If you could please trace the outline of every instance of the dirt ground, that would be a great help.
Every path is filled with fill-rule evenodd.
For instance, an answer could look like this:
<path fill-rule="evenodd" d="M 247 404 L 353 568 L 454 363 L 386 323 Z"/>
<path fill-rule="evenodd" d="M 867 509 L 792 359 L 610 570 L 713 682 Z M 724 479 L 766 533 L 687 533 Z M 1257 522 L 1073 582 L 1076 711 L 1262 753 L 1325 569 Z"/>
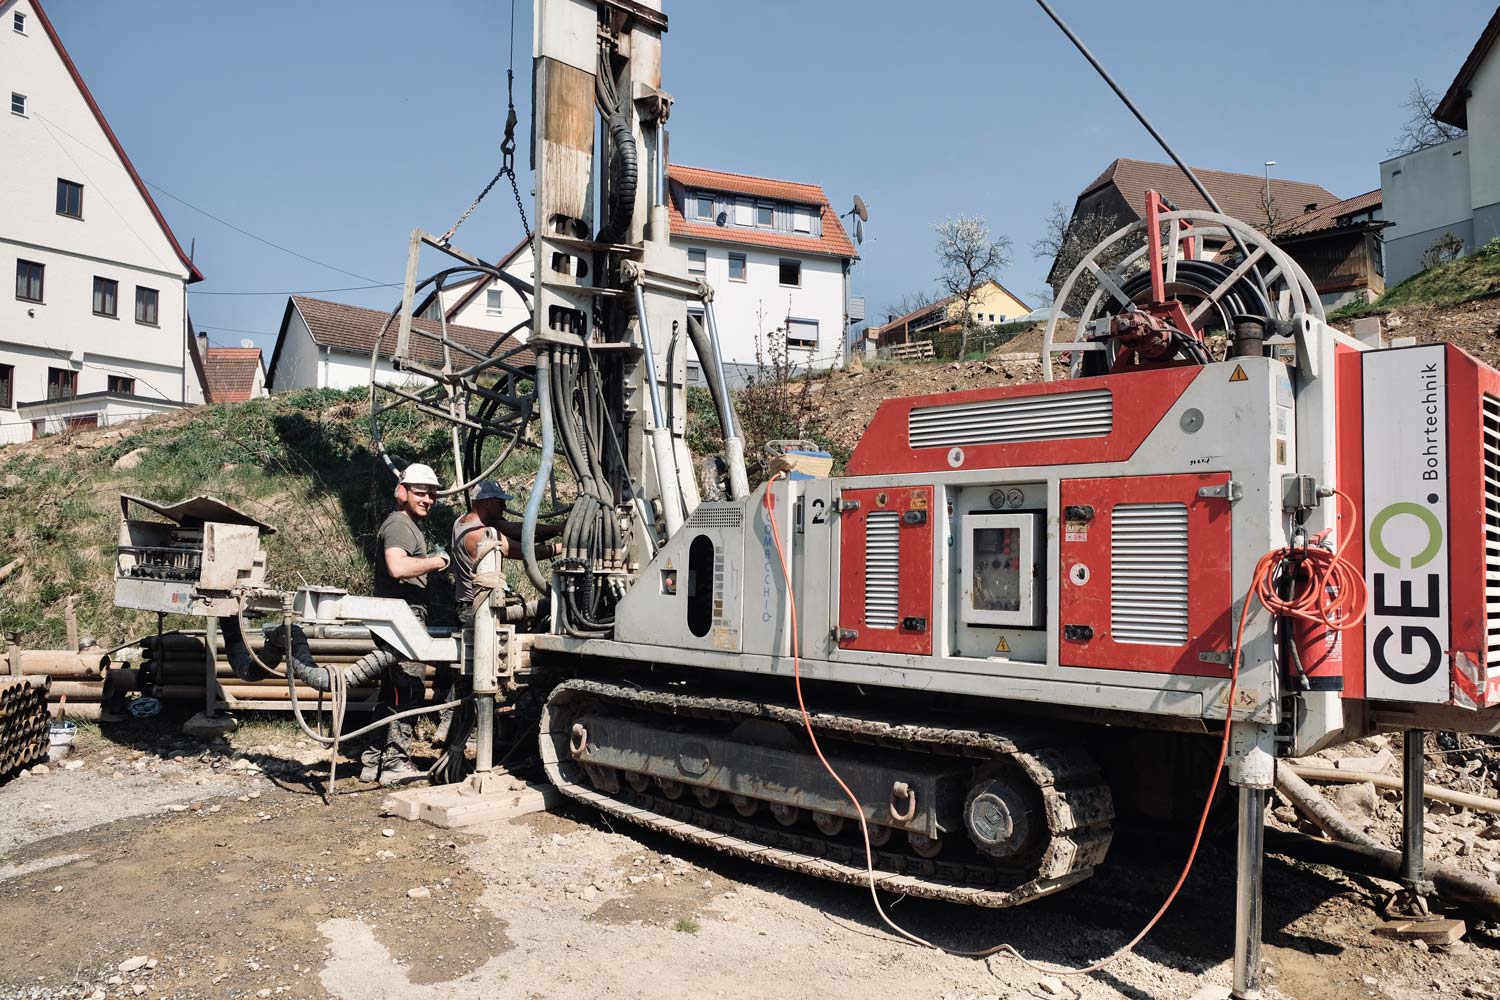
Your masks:
<path fill-rule="evenodd" d="M 379 816 L 382 793 L 347 777 L 328 806 L 319 795 L 326 770 L 318 751 L 287 726 L 262 726 L 217 746 L 179 740 L 162 724 L 133 723 L 126 731 L 88 740 L 66 766 L 26 775 L 0 787 L 0 997 L 33 1000 L 64 998 L 338 998 L 342 1000 L 878 996 L 952 998 L 1187 998 L 1229 983 L 1234 849 L 1230 838 L 1210 840 L 1173 910 L 1135 954 L 1088 978 L 1047 977 L 1010 958 L 959 958 L 906 944 L 881 926 L 865 891 L 735 862 L 640 831 L 618 828 L 581 807 L 453 832 Z M 1269 996 L 1331 1000 L 1432 997 L 1500 998 L 1500 938 L 1489 925 L 1471 925 L 1467 939 L 1442 954 L 1373 937 L 1382 885 L 1273 857 L 1267 867 L 1266 928 Z M 911 899 L 884 898 L 892 917 L 920 936 L 963 950 L 1009 941 L 1035 961 L 1079 966 L 1114 950 L 1155 909 L 1175 878 L 1187 845 L 1180 832 L 1123 830 L 1097 877 L 1066 893 L 1011 911 L 981 911 Z M 1453 815 L 1434 816 L 1434 849 L 1442 854 Z M 1378 799 L 1367 825 L 1382 830 L 1390 803 Z M 1500 858 L 1480 836 L 1475 861 Z"/>

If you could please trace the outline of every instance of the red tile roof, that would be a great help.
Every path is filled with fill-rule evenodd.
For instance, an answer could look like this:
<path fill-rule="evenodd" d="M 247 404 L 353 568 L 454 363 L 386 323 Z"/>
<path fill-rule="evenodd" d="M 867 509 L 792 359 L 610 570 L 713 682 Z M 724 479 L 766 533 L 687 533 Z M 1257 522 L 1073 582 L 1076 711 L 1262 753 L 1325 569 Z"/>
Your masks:
<path fill-rule="evenodd" d="M 1380 189 L 1375 190 L 1326 206 L 1291 219 L 1286 225 L 1284 231 L 1286 235 L 1294 234 L 1299 235 L 1338 227 L 1340 219 L 1350 215 L 1366 212 L 1382 204 L 1382 193 Z"/>
<path fill-rule="evenodd" d="M 1496 11 L 1482 32 L 1462 66 L 1434 111 L 1434 117 L 1440 121 L 1458 128 L 1467 129 L 1467 107 L 1469 86 L 1475 74 L 1487 56 L 1496 39 L 1500 37 L 1500 6 Z"/>
<path fill-rule="evenodd" d="M 47 16 L 39 0 L 33 0 L 33 8 L 39 21 L 96 120 L 172 248 L 188 271 L 187 283 L 192 283 L 203 280 L 203 276 L 185 253 L 102 112 Z"/>
<path fill-rule="evenodd" d="M 1113 183 L 1137 217 L 1144 211 L 1145 193 L 1155 189 L 1180 209 L 1208 210 L 1207 203 L 1179 168 L 1171 164 L 1120 158 L 1111 163 L 1102 174 L 1086 187 L 1080 199 L 1107 183 Z M 1265 219 L 1264 196 L 1265 176 L 1193 167 L 1194 172 L 1214 197 L 1224 213 L 1253 225 Z M 1310 204 L 1322 207 L 1341 201 L 1338 196 L 1316 184 L 1272 177 L 1270 181 L 1272 200 L 1282 215 L 1302 214 Z"/>
<path fill-rule="evenodd" d="M 209 347 L 204 360 L 207 399 L 211 402 L 242 402 L 250 399 L 255 389 L 256 377 L 261 367 L 261 352 L 259 348 L 239 348 Z"/>
<path fill-rule="evenodd" d="M 314 343 L 368 359 L 379 337 L 381 358 L 389 359 L 394 351 L 400 319 L 391 319 L 389 312 L 301 296 L 291 296 L 280 329 L 268 376 L 268 383 L 273 380 L 293 309 L 303 317 Z M 413 355 L 423 363 L 439 368 L 443 364 L 438 340 L 439 324 L 431 320 L 413 319 L 413 329 L 431 336 L 413 336 L 411 344 Z M 471 327 L 449 324 L 446 328 L 453 341 L 487 357 L 502 338 L 501 334 Z M 535 357 L 528 349 L 511 356 L 510 362 L 522 368 L 531 365 Z M 512 346 L 519 346 L 520 342 L 510 338 Z M 465 360 L 460 356 L 455 364 Z"/>
<path fill-rule="evenodd" d="M 842 258 L 858 258 L 858 254 L 821 186 L 672 164 L 668 171 L 673 196 L 668 199 L 671 235 L 708 241 L 755 246 Z M 822 221 L 822 237 L 741 227 L 721 227 L 685 219 L 681 209 L 682 200 L 688 188 L 769 198 L 819 208 Z"/>

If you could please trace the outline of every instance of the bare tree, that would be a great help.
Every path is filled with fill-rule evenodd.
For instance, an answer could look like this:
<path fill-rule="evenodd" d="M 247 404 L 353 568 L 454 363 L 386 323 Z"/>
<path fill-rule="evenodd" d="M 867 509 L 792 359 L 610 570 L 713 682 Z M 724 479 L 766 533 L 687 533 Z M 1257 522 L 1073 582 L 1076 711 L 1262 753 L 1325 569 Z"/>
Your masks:
<path fill-rule="evenodd" d="M 911 291 L 888 303 L 885 310 L 889 321 L 932 305 L 940 299 L 940 295 L 936 290 L 928 288 Z"/>
<path fill-rule="evenodd" d="M 1096 208 L 1077 216 L 1071 214 L 1062 202 L 1054 202 L 1044 225 L 1043 235 L 1032 244 L 1033 255 L 1039 260 L 1052 259 L 1051 286 L 1054 296 L 1060 291 L 1068 276 L 1092 249 L 1117 230 L 1128 224 L 1128 220 Z M 1068 313 L 1077 316 L 1098 284 L 1091 274 L 1086 273 L 1080 276 L 1063 307 Z M 1102 256 L 1096 259 L 1101 267 L 1108 270 L 1141 243 L 1141 239 L 1125 239 L 1114 245 Z"/>
<path fill-rule="evenodd" d="M 1010 241 L 1005 236 L 993 237 L 988 224 L 982 217 L 958 215 L 933 226 L 938 238 L 936 248 L 941 270 L 939 282 L 960 309 L 961 334 L 959 356 L 964 357 L 967 353 L 968 338 L 974 324 L 971 308 L 972 299 L 980 289 L 1010 263 Z"/>
<path fill-rule="evenodd" d="M 1438 120 L 1434 115 L 1441 96 L 1426 89 L 1419 80 L 1415 80 L 1404 105 L 1409 114 L 1389 152 L 1390 156 L 1401 156 L 1460 137 L 1465 134 L 1464 130 Z"/>

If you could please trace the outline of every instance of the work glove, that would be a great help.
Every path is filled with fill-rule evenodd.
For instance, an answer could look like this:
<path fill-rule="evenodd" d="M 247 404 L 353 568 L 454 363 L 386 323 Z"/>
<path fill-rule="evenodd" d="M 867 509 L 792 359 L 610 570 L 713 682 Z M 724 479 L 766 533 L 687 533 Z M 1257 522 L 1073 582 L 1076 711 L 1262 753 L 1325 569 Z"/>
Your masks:
<path fill-rule="evenodd" d="M 433 544 L 430 554 L 443 558 L 443 565 L 438 572 L 444 572 L 451 566 L 451 558 L 442 545 Z"/>

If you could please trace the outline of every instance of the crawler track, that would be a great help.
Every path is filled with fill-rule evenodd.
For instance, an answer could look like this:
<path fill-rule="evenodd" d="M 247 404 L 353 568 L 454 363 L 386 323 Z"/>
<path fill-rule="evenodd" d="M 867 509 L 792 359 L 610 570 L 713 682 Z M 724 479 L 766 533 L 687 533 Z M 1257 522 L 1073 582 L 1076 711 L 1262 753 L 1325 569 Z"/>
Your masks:
<path fill-rule="evenodd" d="M 1109 849 L 1113 816 L 1111 795 L 1091 757 L 1079 747 L 1061 743 L 1054 732 L 1026 723 L 981 729 L 957 729 L 932 721 L 899 721 L 819 713 L 811 721 L 823 740 L 987 761 L 1006 757 L 1019 766 L 1040 794 L 1048 839 L 1039 861 L 1025 872 L 995 866 L 973 851 L 955 860 L 923 858 L 886 847 L 874 853 L 876 885 L 889 891 L 994 908 L 1014 906 L 1064 889 L 1087 879 Z M 568 751 L 571 721 L 586 708 L 612 707 L 672 716 L 722 720 L 762 719 L 802 727 L 799 710 L 789 705 L 639 687 L 592 680 L 571 680 L 556 687 L 542 713 L 540 751 L 547 776 L 561 791 L 606 813 L 730 855 L 849 884 L 867 882 L 863 841 L 857 835 L 835 839 L 800 829 L 789 829 L 743 818 L 720 807 L 710 809 L 621 786 L 619 794 L 606 794 L 593 787 Z"/>

